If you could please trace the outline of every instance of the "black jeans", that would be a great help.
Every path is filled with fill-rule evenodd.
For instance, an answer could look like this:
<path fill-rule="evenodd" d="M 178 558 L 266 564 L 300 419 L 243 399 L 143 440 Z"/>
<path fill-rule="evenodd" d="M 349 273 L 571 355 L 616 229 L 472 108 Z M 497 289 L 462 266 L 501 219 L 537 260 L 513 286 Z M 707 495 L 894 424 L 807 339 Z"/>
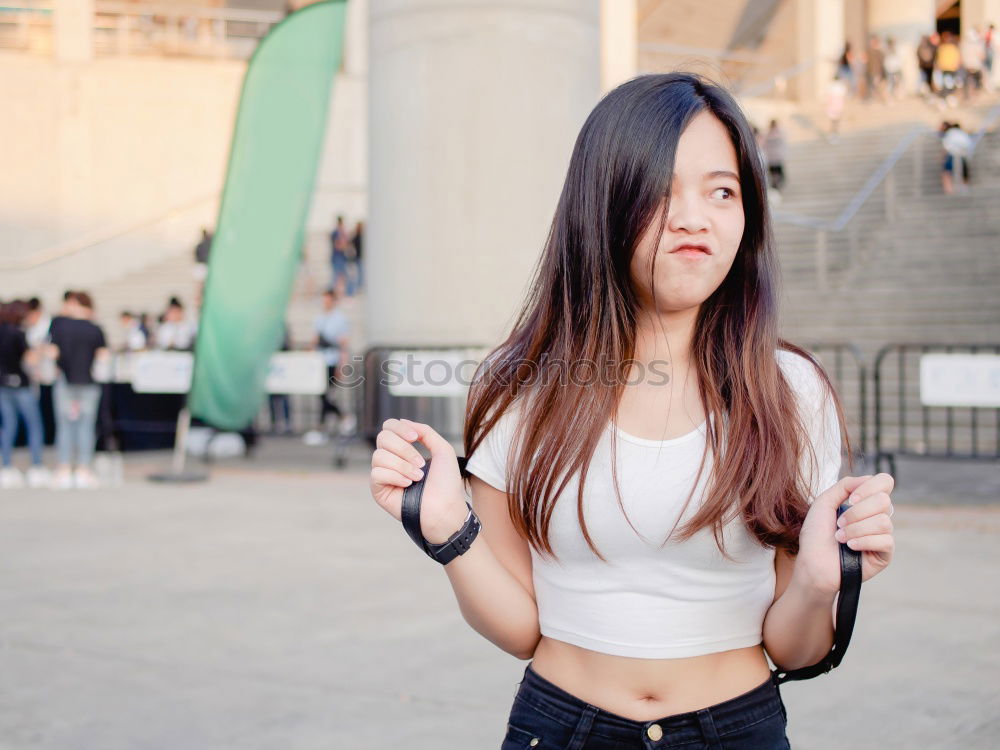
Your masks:
<path fill-rule="evenodd" d="M 695 711 L 643 722 L 633 720 L 602 710 L 579 699 L 538 675 L 529 664 L 514 700 L 501 750 L 658 750 L 668 748 L 682 748 L 686 750 L 785 750 L 790 748 L 785 732 L 788 717 L 774 675 L 757 688 L 724 702 Z"/>

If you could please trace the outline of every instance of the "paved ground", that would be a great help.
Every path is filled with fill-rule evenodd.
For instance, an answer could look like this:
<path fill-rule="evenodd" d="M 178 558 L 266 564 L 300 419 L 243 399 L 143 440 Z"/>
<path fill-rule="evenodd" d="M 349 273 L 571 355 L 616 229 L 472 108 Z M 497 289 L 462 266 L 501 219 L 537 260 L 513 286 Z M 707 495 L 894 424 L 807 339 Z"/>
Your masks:
<path fill-rule="evenodd" d="M 258 462 L 228 461 L 216 467 L 209 483 L 186 486 L 154 485 L 142 479 L 165 455 L 130 459 L 125 486 L 87 493 L 26 490 L 0 493 L 0 748 L 53 750 L 399 748 L 496 748 L 524 664 L 499 651 L 463 624 L 446 578 L 369 498 L 364 452 L 341 474 L 328 468 L 326 454 L 287 442 L 266 447 Z M 873 748 L 994 748 L 1000 728 L 1000 473 L 990 466 L 901 464 L 897 504 L 898 558 L 889 571 L 865 586 L 855 639 L 842 667 L 827 676 L 782 688 L 790 716 L 789 736 L 796 749 Z"/>

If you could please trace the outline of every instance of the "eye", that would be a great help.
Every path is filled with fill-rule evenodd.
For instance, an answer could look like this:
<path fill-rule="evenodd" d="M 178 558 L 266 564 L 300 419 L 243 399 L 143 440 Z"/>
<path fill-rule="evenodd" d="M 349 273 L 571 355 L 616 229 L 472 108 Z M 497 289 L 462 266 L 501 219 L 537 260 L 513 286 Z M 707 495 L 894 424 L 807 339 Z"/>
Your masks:
<path fill-rule="evenodd" d="M 725 187 L 721 187 L 714 190 L 712 194 L 713 197 L 720 197 L 724 200 L 730 200 L 736 197 L 735 191 L 729 188 Z"/>

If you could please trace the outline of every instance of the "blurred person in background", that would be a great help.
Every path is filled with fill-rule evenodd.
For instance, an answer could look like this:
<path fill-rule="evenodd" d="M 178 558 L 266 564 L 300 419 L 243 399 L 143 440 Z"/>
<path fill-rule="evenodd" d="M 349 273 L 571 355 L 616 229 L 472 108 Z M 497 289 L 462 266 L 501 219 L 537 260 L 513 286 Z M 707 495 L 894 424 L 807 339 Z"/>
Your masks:
<path fill-rule="evenodd" d="M 829 130 L 828 141 L 834 144 L 839 142 L 839 127 L 848 92 L 846 83 L 838 72 L 829 85 L 826 93 L 825 106 L 825 113 L 829 121 Z"/>
<path fill-rule="evenodd" d="M 13 449 L 19 426 L 19 420 L 23 418 L 32 465 L 27 472 L 27 484 L 33 488 L 48 485 L 50 477 L 42 462 L 43 441 L 44 437 L 42 417 L 38 399 L 25 368 L 38 354 L 30 348 L 23 326 L 31 309 L 28 303 L 18 300 L 0 306 L 0 453 L 3 457 L 0 472 L 0 487 L 7 489 L 21 487 L 25 482 L 25 477 L 13 464 Z"/>
<path fill-rule="evenodd" d="M 150 346 L 152 335 L 150 324 L 149 313 L 145 312 L 141 312 L 138 317 L 139 330 L 143 333 L 148 347 Z"/>
<path fill-rule="evenodd" d="M 972 149 L 972 140 L 969 134 L 962 129 L 958 123 L 943 121 L 939 129 L 945 154 L 941 175 L 943 192 L 948 195 L 955 193 L 954 176 L 957 171 L 960 180 L 957 192 L 968 192 L 969 166 L 969 159 Z"/>
<path fill-rule="evenodd" d="M 172 296 L 162 317 L 162 322 L 156 332 L 156 348 L 164 350 L 190 351 L 193 347 L 196 330 L 195 325 L 186 318 L 183 304 L 177 296 Z"/>
<path fill-rule="evenodd" d="M 207 270 L 213 239 L 212 234 L 204 226 L 201 231 L 201 237 L 194 250 L 195 267 L 194 274 L 196 281 L 203 282 L 207 276 Z"/>
<path fill-rule="evenodd" d="M 146 349 L 147 342 L 145 333 L 142 330 L 139 319 L 129 311 L 121 311 L 120 318 L 120 323 L 123 336 L 122 345 L 122 351 L 129 352 L 141 351 Z"/>
<path fill-rule="evenodd" d="M 954 95 L 958 85 L 959 71 L 961 67 L 961 57 L 960 50 L 949 30 L 941 33 L 941 42 L 937 47 L 935 63 L 936 70 L 940 77 L 939 93 L 950 106 L 954 106 L 956 102 Z"/>
<path fill-rule="evenodd" d="M 877 35 L 871 35 L 869 42 L 869 47 L 867 53 L 865 72 L 866 89 L 865 98 L 868 102 L 877 96 L 881 101 L 885 101 L 885 94 L 884 90 L 886 77 L 885 62 L 885 55 L 881 45 L 881 41 Z"/>
<path fill-rule="evenodd" d="M 292 433 L 290 402 L 289 394 L 269 393 L 269 403 L 271 419 L 271 426 L 270 433 L 274 435 L 287 435 Z M 280 351 L 289 351 L 292 349 L 289 325 L 285 321 Z"/>
<path fill-rule="evenodd" d="M 989 91 L 993 91 L 996 87 L 996 82 L 994 76 L 995 69 L 1000 68 L 1000 66 L 995 66 L 995 62 L 997 55 L 997 45 L 999 44 L 994 23 L 990 24 L 983 35 L 984 55 L 984 68 L 985 72 L 984 81 L 985 88 Z"/>
<path fill-rule="evenodd" d="M 850 42 L 845 42 L 844 49 L 838 63 L 837 73 L 838 77 L 846 83 L 850 95 L 857 95 L 857 78 L 855 70 L 857 63 L 857 56 L 853 51 Z"/>
<path fill-rule="evenodd" d="M 51 337 L 53 331 L 59 327 L 63 321 L 71 319 L 76 302 L 75 297 L 77 293 L 72 290 L 66 290 L 63 295 L 63 300 L 59 310 L 56 315 L 51 318 L 49 328 L 46 335 L 46 343 L 48 343 Z"/>
<path fill-rule="evenodd" d="M 50 355 L 57 360 L 58 373 L 53 392 L 56 421 L 56 443 L 59 463 L 54 480 L 54 486 L 59 489 L 73 487 L 92 488 L 97 486 L 97 479 L 91 467 L 96 443 L 95 427 L 102 387 L 94 379 L 92 371 L 96 361 L 106 360 L 109 355 L 103 330 L 90 320 L 93 316 L 93 302 L 86 292 L 75 292 L 67 309 L 67 316 L 51 329 Z"/>
<path fill-rule="evenodd" d="M 886 43 L 886 47 L 884 59 L 884 67 L 886 80 L 888 99 L 897 99 L 901 97 L 903 93 L 902 82 L 902 61 L 897 50 L 894 38 L 888 37 Z"/>
<path fill-rule="evenodd" d="M 917 63 L 920 73 L 917 94 L 922 95 L 926 93 L 935 94 L 934 70 L 936 57 L 936 46 L 930 35 L 923 35 L 916 50 Z"/>
<path fill-rule="evenodd" d="M 327 366 L 327 390 L 321 397 L 320 425 L 318 430 L 312 430 L 304 436 L 304 442 L 311 445 L 319 445 L 327 441 L 326 421 L 329 414 L 335 414 L 339 429 L 344 433 L 350 432 L 355 420 L 354 415 L 344 415 L 335 401 L 338 377 L 338 370 L 344 361 L 349 347 L 350 321 L 339 305 L 339 291 L 330 287 L 322 294 L 322 313 L 315 319 L 314 326 L 315 336 L 312 343 L 312 348 L 320 352 L 323 356 Z"/>
<path fill-rule="evenodd" d="M 28 311 L 23 323 L 29 348 L 36 349 L 47 342 L 51 319 L 45 312 L 39 297 L 33 297 L 27 301 Z"/>
<path fill-rule="evenodd" d="M 982 37 L 975 28 L 970 28 L 963 33 L 960 48 L 963 72 L 963 95 L 966 101 L 983 89 L 983 70 L 985 62 L 985 48 Z"/>
<path fill-rule="evenodd" d="M 356 280 L 355 287 L 359 292 L 363 286 L 363 267 L 362 258 L 364 231 L 364 221 L 358 221 L 352 234 L 350 242 L 353 249 L 353 253 L 354 257 L 353 264 Z"/>
<path fill-rule="evenodd" d="M 335 289 L 341 286 L 341 278 L 347 296 L 354 296 L 354 280 L 348 269 L 348 264 L 352 251 L 350 244 L 350 239 L 342 215 L 337 215 L 336 225 L 330 236 L 331 246 L 331 261 L 333 272 L 331 286 Z"/>
<path fill-rule="evenodd" d="M 784 164 L 787 150 L 785 135 L 777 120 L 771 120 L 767 133 L 764 140 L 770 187 L 777 191 L 781 190 L 785 182 Z"/>

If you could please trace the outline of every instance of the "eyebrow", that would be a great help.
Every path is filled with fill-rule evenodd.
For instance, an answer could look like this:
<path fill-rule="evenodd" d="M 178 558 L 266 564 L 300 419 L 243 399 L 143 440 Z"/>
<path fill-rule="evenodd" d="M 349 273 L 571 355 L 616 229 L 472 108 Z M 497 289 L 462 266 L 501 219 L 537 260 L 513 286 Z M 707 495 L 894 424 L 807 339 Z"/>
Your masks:
<path fill-rule="evenodd" d="M 717 170 L 711 172 L 706 175 L 709 178 L 718 178 L 723 177 L 730 178 L 738 182 L 740 181 L 738 175 L 728 170 Z"/>

